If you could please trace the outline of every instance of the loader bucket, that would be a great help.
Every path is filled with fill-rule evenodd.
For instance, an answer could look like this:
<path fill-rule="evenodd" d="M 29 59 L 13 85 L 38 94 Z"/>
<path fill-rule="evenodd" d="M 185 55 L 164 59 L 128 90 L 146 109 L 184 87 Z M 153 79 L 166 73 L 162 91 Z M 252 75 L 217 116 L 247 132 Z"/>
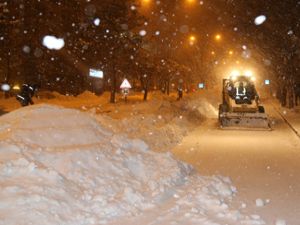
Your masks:
<path fill-rule="evenodd" d="M 220 123 L 222 129 L 244 129 L 249 130 L 247 129 L 254 130 L 271 130 L 269 120 L 266 114 L 264 113 L 240 113 L 226 112 L 222 112 L 219 117 Z"/>

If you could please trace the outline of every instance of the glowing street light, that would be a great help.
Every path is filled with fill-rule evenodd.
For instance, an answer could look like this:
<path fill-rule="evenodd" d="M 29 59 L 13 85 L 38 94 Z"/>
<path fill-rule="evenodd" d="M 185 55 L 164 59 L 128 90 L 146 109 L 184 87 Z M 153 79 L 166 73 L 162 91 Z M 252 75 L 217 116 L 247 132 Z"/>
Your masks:
<path fill-rule="evenodd" d="M 193 36 L 190 36 L 189 40 L 190 38 L 190 41 L 195 41 L 196 40 L 195 36 L 191 35 Z"/>
<path fill-rule="evenodd" d="M 231 49 L 228 53 L 228 54 L 232 56 L 234 53 Z"/>
<path fill-rule="evenodd" d="M 152 0 L 139 0 L 141 1 L 141 5 L 144 7 L 147 7 L 151 4 Z"/>
<path fill-rule="evenodd" d="M 193 35 L 192 34 L 189 38 L 189 41 L 190 45 L 194 45 L 196 41 L 196 37 Z"/>
<path fill-rule="evenodd" d="M 216 42 L 217 41 L 221 41 L 222 37 L 220 34 L 216 34 L 215 37 Z"/>
<path fill-rule="evenodd" d="M 186 1 L 188 4 L 192 4 L 195 3 L 195 0 L 186 0 Z"/>

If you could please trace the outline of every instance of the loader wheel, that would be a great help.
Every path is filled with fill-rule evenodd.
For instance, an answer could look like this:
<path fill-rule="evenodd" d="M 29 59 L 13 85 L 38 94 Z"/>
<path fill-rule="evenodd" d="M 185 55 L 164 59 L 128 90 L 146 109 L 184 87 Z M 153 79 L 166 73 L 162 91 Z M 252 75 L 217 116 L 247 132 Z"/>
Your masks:
<path fill-rule="evenodd" d="M 221 115 L 223 112 L 227 112 L 228 111 L 227 108 L 228 108 L 227 105 L 223 104 L 220 104 L 219 107 L 219 113 L 218 116 L 220 121 L 221 119 Z"/>
<path fill-rule="evenodd" d="M 258 106 L 258 109 L 259 113 L 265 113 L 265 110 L 263 106 Z"/>

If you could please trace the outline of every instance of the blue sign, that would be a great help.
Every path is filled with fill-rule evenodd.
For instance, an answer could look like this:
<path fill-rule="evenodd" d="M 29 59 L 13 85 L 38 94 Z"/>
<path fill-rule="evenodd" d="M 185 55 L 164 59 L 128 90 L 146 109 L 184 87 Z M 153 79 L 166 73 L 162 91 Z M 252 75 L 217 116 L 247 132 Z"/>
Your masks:
<path fill-rule="evenodd" d="M 270 80 L 265 80 L 265 85 L 270 85 Z"/>
<path fill-rule="evenodd" d="M 204 89 L 205 86 L 204 83 L 199 83 L 199 86 L 198 84 L 199 89 Z"/>
<path fill-rule="evenodd" d="M 103 71 L 99 70 L 91 69 L 89 71 L 89 75 L 90 77 L 101 78 L 101 80 L 104 76 Z"/>

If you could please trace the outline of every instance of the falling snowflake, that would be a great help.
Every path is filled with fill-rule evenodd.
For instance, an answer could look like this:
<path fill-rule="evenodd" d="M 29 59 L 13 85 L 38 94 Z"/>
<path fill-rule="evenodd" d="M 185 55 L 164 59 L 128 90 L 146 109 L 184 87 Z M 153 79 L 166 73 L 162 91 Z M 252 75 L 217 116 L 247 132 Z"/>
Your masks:
<path fill-rule="evenodd" d="M 261 15 L 257 17 L 256 17 L 254 21 L 254 22 L 256 25 L 260 25 L 264 23 L 266 20 L 267 19 L 266 16 L 262 15 Z"/>
<path fill-rule="evenodd" d="M 144 36 L 148 33 L 144 30 L 142 30 L 139 32 L 140 36 Z"/>
<path fill-rule="evenodd" d="M 24 47 L 23 45 L 23 52 L 28 53 L 30 53 L 31 50 L 29 46 L 25 45 Z"/>
<path fill-rule="evenodd" d="M 65 44 L 64 39 L 58 38 L 57 38 L 54 36 L 45 36 L 43 39 L 43 45 L 49 49 L 54 50 L 59 50 L 63 48 Z"/>
<path fill-rule="evenodd" d="M 97 26 L 99 26 L 101 21 L 99 18 L 96 18 L 94 21 L 94 25 Z"/>

